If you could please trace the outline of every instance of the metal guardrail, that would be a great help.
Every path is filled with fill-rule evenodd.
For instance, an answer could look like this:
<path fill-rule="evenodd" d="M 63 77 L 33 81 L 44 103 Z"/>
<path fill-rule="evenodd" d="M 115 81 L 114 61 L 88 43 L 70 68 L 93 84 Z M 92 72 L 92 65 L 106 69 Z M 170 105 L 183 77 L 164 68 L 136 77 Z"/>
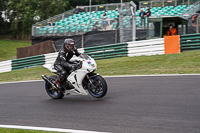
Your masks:
<path fill-rule="evenodd" d="M 197 11 L 200 11 L 200 0 L 185 0 L 187 1 L 179 0 L 164 0 L 160 1 L 157 0 L 153 1 L 140 1 L 139 4 L 139 9 L 144 8 L 160 7 L 169 6 L 174 6 L 176 9 L 177 5 L 187 5 L 187 7 L 184 11 L 177 14 L 177 16 L 181 17 L 185 19 L 187 19 L 191 17 L 192 15 L 196 14 Z M 160 16 L 164 16 L 166 15 L 162 15 Z M 153 14 L 152 15 L 153 17 Z"/>
<path fill-rule="evenodd" d="M 192 17 L 190 16 L 196 13 L 196 12 L 200 10 L 200 1 L 195 2 L 193 5 L 188 6 L 188 9 L 187 10 L 183 12 L 181 16 L 186 19 L 189 19 L 187 18 Z"/>
<path fill-rule="evenodd" d="M 63 13 L 57 15 L 49 18 L 45 20 L 38 22 L 37 23 L 32 25 L 33 26 L 46 26 L 48 23 L 48 21 L 57 21 L 61 20 L 65 17 L 67 17 L 72 16 L 75 10 L 75 9 L 76 8 L 72 9 Z"/>
<path fill-rule="evenodd" d="M 155 0 L 153 1 L 140 1 L 139 4 L 139 9 L 141 8 L 150 7 L 148 8 L 157 7 L 171 6 L 184 5 L 188 5 L 188 6 L 196 2 L 197 1 L 199 0 L 184 0 L 186 1 L 182 0 Z"/>
<path fill-rule="evenodd" d="M 65 25 L 47 26 L 32 26 L 32 32 L 33 30 L 32 36 L 64 36 L 81 35 L 85 33 L 86 32 L 95 30 L 96 31 L 102 31 L 103 29 L 103 25 L 102 20 L 100 24 L 100 22 L 99 22 L 102 18 L 98 19 L 90 19 L 87 23 L 81 24 L 71 24 Z M 116 18 L 112 17 L 114 18 L 108 18 L 106 19 L 108 23 L 107 30 L 114 30 L 116 27 Z M 98 23 L 96 24 L 97 21 Z"/>
<path fill-rule="evenodd" d="M 200 50 L 200 33 L 196 34 L 191 34 L 181 35 L 180 37 L 181 51 L 181 52 L 193 50 Z"/>
<path fill-rule="evenodd" d="M 99 46 L 84 48 L 86 54 L 87 54 L 97 60 L 100 59 L 104 59 L 118 57 L 122 57 L 127 56 L 128 51 L 127 49 L 127 45 L 129 44 L 125 43 L 117 43 L 119 44 L 114 44 Z"/>
<path fill-rule="evenodd" d="M 33 56 L 22 58 L 17 59 L 13 60 L 4 61 L 0 62 L 0 73 L 7 72 L 14 70 L 24 69 L 29 68 L 41 66 L 45 64 L 53 64 L 55 61 L 58 55 L 58 52 L 53 53 L 45 54 L 34 56 Z M 82 48 L 81 48 L 77 50 L 81 53 L 84 53 L 84 49 Z"/>
<path fill-rule="evenodd" d="M 44 64 L 45 64 L 45 59 L 44 55 L 36 55 L 38 56 L 34 56 L 23 58 L 12 60 L 12 70 L 16 70 L 21 69 L 35 67 L 40 66 Z"/>
<path fill-rule="evenodd" d="M 103 4 L 99 5 L 83 6 L 78 7 L 80 8 L 80 12 L 87 12 L 85 13 L 94 11 L 96 12 L 98 11 L 102 11 L 115 10 L 117 8 L 121 9 L 121 7 L 126 8 L 128 7 L 125 7 L 130 5 L 130 3 L 128 2 L 124 2 L 121 6 L 121 3 L 117 3 Z M 46 26 L 49 20 L 50 21 L 56 21 L 63 20 L 63 19 L 73 15 L 75 11 L 75 7 L 74 9 L 72 9 L 63 13 L 57 15 L 49 18 L 40 22 L 37 23 L 31 26 Z M 91 11 L 90 9 L 91 7 Z"/>
<path fill-rule="evenodd" d="M 156 55 L 165 54 L 164 42 L 164 38 L 159 38 L 161 39 L 154 39 L 141 41 L 131 42 L 127 42 L 128 44 L 128 55 L 129 57 L 134 56 L 149 55 Z"/>
<path fill-rule="evenodd" d="M 103 29 L 103 25 L 102 21 L 104 19 L 98 15 L 100 15 L 104 14 L 102 13 L 108 11 L 112 11 L 111 15 L 110 13 L 105 16 L 107 16 L 106 21 L 108 22 L 106 30 L 112 30 L 116 28 L 117 24 L 117 17 L 118 19 L 117 13 L 115 13 L 114 12 L 117 8 L 122 11 L 130 8 L 130 2 L 124 2 L 123 4 L 119 3 L 104 4 L 100 5 L 84 6 L 79 7 L 80 11 L 79 10 L 79 14 L 74 14 L 75 8 L 73 9 L 45 20 L 32 25 L 32 36 L 62 36 L 81 35 L 89 31 L 96 30 L 100 31 L 105 29 Z M 87 17 L 83 19 L 85 21 L 74 21 L 77 19 L 75 15 L 79 15 L 79 17 L 86 14 L 87 14 Z M 48 22 L 48 21 L 57 23 L 54 25 L 56 26 L 47 26 Z M 74 18 L 73 22 L 67 23 L 69 22 L 64 20 L 69 20 L 71 18 L 69 17 Z M 91 14 L 95 18 L 96 19 L 91 19 Z M 96 26 L 95 28 L 96 23 L 97 22 L 98 24 L 97 28 Z M 114 13 L 115 15 L 113 17 L 113 13 Z M 97 13 L 96 14 L 92 14 L 93 13 Z M 98 13 L 102 12 L 101 13 L 101 14 Z M 62 22 L 64 23 L 59 23 Z"/>
<path fill-rule="evenodd" d="M 58 55 L 58 52 L 54 52 L 56 53 L 52 53 L 44 54 L 45 58 L 45 64 L 53 64 L 55 61 Z M 84 48 L 80 48 L 78 49 L 77 49 L 79 53 L 84 53 Z"/>
<path fill-rule="evenodd" d="M 131 56 L 150 55 L 165 54 L 164 43 L 164 38 L 159 38 L 161 39 L 155 39 L 140 41 L 128 42 L 123 43 L 113 44 L 98 46 L 83 48 L 77 50 L 81 53 L 85 53 L 87 54 L 96 60 L 103 59 L 118 57 Z M 17 59 L 10 61 L 6 61 L 0 62 L 0 69 L 0 73 L 15 70 L 28 68 L 41 66 L 45 64 L 53 64 L 58 56 L 58 52 L 53 52 L 55 53 L 51 53 L 40 55 L 23 58 Z M 188 39 L 193 39 L 194 41 L 192 42 L 200 42 L 200 34 L 194 34 L 196 35 L 191 35 L 185 36 L 187 35 L 182 35 L 182 40 L 184 41 L 188 41 Z M 7 68 L 10 63 L 10 67 L 7 69 L 6 68 Z M 1 71 L 1 70 L 2 70 L 6 69 L 6 70 L 7 71 Z M 198 41 L 194 39 L 199 39 Z M 200 44 L 198 47 L 200 48 Z"/>
<path fill-rule="evenodd" d="M 12 68 L 11 64 L 12 64 L 11 60 L 6 60 L 8 61 L 4 61 L 0 62 L 0 73 L 7 72 L 8 72 L 12 70 Z"/>

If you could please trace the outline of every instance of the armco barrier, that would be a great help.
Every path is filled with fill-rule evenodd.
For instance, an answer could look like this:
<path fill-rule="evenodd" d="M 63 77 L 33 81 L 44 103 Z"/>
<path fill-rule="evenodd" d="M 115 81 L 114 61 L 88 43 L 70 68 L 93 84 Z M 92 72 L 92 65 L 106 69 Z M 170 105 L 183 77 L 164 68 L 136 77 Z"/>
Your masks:
<path fill-rule="evenodd" d="M 127 45 L 129 44 L 125 43 L 117 43 L 119 44 L 114 44 L 99 46 L 84 48 L 86 54 L 87 54 L 93 58 L 97 60 L 99 59 L 103 59 L 116 57 L 120 57 L 127 56 L 128 51 L 127 49 Z"/>
<path fill-rule="evenodd" d="M 58 55 L 58 52 L 53 53 L 45 54 L 44 53 L 45 59 L 45 64 L 53 64 L 55 61 Z"/>
<path fill-rule="evenodd" d="M 161 39 L 155 39 L 140 41 L 131 42 L 127 42 L 128 44 L 128 55 L 129 57 L 132 56 L 150 55 L 165 54 L 164 42 L 164 38 L 159 38 Z"/>
<path fill-rule="evenodd" d="M 12 65 L 11 67 L 12 61 L 10 60 L 6 61 L 4 61 L 0 62 L 0 73 L 7 72 L 11 71 L 12 69 Z"/>
<path fill-rule="evenodd" d="M 36 55 L 38 56 L 34 56 L 23 58 L 12 60 L 12 70 L 16 70 L 21 69 L 33 67 L 40 66 L 44 64 L 45 64 L 45 59 L 44 55 Z"/>
<path fill-rule="evenodd" d="M 194 50 L 200 50 L 200 33 L 196 34 L 189 34 L 179 36 L 181 37 L 180 41 L 181 47 L 181 52 L 185 51 Z"/>
<path fill-rule="evenodd" d="M 130 56 L 149 55 L 164 54 L 164 39 L 162 38 L 160 39 L 156 39 L 141 41 L 132 42 L 115 44 L 106 45 L 93 47 L 83 48 L 77 50 L 81 53 L 85 53 L 97 60 L 99 59 L 103 59 L 117 57 Z M 41 55 L 33 56 L 25 58 L 16 59 L 11 61 L 8 61 L 0 62 L 0 73 L 2 72 L 6 72 L 8 71 L 21 69 L 39 66 L 41 66 L 45 64 L 52 64 L 55 62 L 57 55 L 58 57 L 58 52 L 54 52 L 56 53 L 52 53 Z M 8 66 L 9 63 L 10 65 L 10 67 L 6 67 Z"/>
<path fill-rule="evenodd" d="M 45 60 L 45 64 L 53 64 L 55 61 L 58 55 L 58 52 L 53 53 L 45 54 L 44 53 Z M 77 50 L 79 51 L 77 52 L 84 53 L 84 48 L 81 48 Z"/>
<path fill-rule="evenodd" d="M 53 64 L 55 62 L 57 55 L 58 57 L 58 52 L 54 52 L 56 53 L 51 53 L 47 54 L 34 56 L 23 58 L 12 60 L 4 61 L 0 62 L 0 73 L 5 72 L 9 72 L 9 71 L 22 69 L 34 67 L 41 66 L 45 64 Z M 84 53 L 84 49 L 82 48 L 81 48 L 77 50 L 81 53 Z"/>

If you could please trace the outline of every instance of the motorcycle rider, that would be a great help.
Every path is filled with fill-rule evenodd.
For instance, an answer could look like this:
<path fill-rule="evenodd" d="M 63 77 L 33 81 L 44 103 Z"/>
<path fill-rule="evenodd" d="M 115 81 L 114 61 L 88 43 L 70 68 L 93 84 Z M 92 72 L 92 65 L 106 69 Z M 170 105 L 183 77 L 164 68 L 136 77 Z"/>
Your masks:
<path fill-rule="evenodd" d="M 77 50 L 75 46 L 75 43 L 73 39 L 65 39 L 63 45 L 59 51 L 58 56 L 54 64 L 54 68 L 58 71 L 58 78 L 56 82 L 56 87 L 60 90 L 62 90 L 62 87 L 60 86 L 65 79 L 69 76 L 69 71 L 72 70 L 76 70 L 79 66 L 79 64 L 70 64 L 69 60 L 73 57 L 73 55 L 79 56 L 80 54 Z M 74 88 L 72 84 L 68 81 L 66 82 L 69 88 L 69 89 L 73 89 Z"/>

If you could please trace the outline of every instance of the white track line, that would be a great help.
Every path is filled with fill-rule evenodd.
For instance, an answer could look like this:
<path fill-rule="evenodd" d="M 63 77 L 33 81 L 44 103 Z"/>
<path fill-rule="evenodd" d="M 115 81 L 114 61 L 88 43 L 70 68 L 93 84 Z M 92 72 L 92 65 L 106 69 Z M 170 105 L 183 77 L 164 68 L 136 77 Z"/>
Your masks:
<path fill-rule="evenodd" d="M 74 133 L 107 133 L 105 132 L 90 131 L 79 130 L 67 129 L 55 128 L 41 127 L 26 126 L 9 125 L 0 125 L 0 128 L 5 128 L 14 129 L 18 129 L 33 130 L 48 131 L 55 132 L 59 132 Z"/>
<path fill-rule="evenodd" d="M 12 82 L 8 82 L 0 83 L 1 84 L 6 84 L 19 83 L 23 83 L 34 82 L 45 81 L 43 80 L 31 80 L 27 81 L 20 81 Z"/>
<path fill-rule="evenodd" d="M 150 77 L 165 76 L 200 76 L 200 74 L 161 74 L 159 75 L 126 75 L 112 76 L 102 76 L 105 78 L 116 78 L 131 77 Z M 30 80 L 28 81 L 23 81 L 9 82 L 0 83 L 1 84 L 8 84 L 17 83 L 21 83 L 36 82 L 40 82 L 45 80 Z"/>
<path fill-rule="evenodd" d="M 102 77 L 109 78 L 113 78 L 120 77 L 118 78 L 123 77 L 151 77 L 164 76 L 200 76 L 200 74 L 160 74 L 156 75 L 126 75 L 112 76 L 104 76 Z"/>

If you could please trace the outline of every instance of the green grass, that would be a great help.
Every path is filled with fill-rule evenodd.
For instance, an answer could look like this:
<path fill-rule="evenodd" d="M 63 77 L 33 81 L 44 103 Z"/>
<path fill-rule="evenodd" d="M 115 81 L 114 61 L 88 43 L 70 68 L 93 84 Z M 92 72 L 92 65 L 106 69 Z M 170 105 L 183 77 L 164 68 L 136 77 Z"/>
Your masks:
<path fill-rule="evenodd" d="M 101 60 L 97 60 L 98 70 L 95 72 L 99 73 L 104 76 L 113 75 L 140 75 L 161 74 L 200 74 L 200 50 L 196 51 L 193 51 L 185 52 L 178 54 L 159 55 L 149 56 L 130 57 L 114 58 Z M 41 79 L 41 74 L 45 74 L 48 76 L 52 75 L 52 73 L 46 69 L 42 67 L 36 67 L 38 68 L 33 68 L 18 70 L 13 71 L 4 73 L 0 73 L 0 82 L 8 82 L 19 81 L 32 80 L 36 80 Z"/>
<path fill-rule="evenodd" d="M 44 74 L 49 75 L 52 73 L 46 69 L 42 67 L 37 67 L 35 68 L 30 68 L 26 69 L 16 70 L 9 72 L 4 73 L 0 73 L 0 82 L 5 82 L 20 81 L 35 80 L 39 80 L 41 79 L 41 75 Z"/>
<path fill-rule="evenodd" d="M 30 130 L 16 129 L 10 129 L 4 128 L 0 128 L 0 133 L 59 133 L 57 132 L 52 132 L 40 131 Z"/>
<path fill-rule="evenodd" d="M 7 60 L 16 59 L 17 52 L 17 48 L 22 47 L 30 46 L 31 44 L 30 42 L 14 41 L 10 40 L 6 40 L 0 39 L 0 61 Z"/>
<path fill-rule="evenodd" d="M 99 66 L 98 68 L 98 72 L 103 74 L 104 75 L 143 75 L 148 74 L 146 75 L 153 74 L 193 74 L 200 73 L 200 52 L 199 50 L 197 51 L 193 51 L 185 52 L 178 54 L 159 55 L 149 56 L 129 57 L 119 58 L 115 58 L 107 60 L 102 60 L 98 61 Z"/>

